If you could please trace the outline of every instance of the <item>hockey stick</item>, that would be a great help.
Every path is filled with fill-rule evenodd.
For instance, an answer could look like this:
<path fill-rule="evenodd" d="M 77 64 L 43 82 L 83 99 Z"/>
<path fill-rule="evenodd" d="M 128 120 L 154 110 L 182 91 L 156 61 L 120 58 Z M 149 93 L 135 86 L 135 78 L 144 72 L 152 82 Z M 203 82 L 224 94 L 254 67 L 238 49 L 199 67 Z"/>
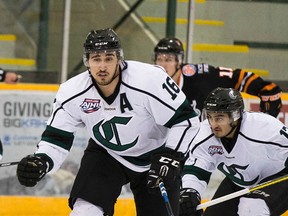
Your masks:
<path fill-rule="evenodd" d="M 159 187 L 159 188 L 165 202 L 165 205 L 169 216 L 174 216 L 171 206 L 169 201 L 167 192 L 163 182 L 161 181 L 160 180 Z"/>
<path fill-rule="evenodd" d="M 9 166 L 16 165 L 20 162 L 18 161 L 16 162 L 10 162 L 2 163 L 1 162 L 0 167 L 5 167 Z"/>
<path fill-rule="evenodd" d="M 288 180 L 288 175 L 285 175 L 278 178 L 270 180 L 266 182 L 262 183 L 250 188 L 246 188 L 236 192 L 226 195 L 198 205 L 196 209 L 199 210 L 213 205 L 232 199 L 241 196 L 266 187 L 270 186 L 283 181 Z"/>

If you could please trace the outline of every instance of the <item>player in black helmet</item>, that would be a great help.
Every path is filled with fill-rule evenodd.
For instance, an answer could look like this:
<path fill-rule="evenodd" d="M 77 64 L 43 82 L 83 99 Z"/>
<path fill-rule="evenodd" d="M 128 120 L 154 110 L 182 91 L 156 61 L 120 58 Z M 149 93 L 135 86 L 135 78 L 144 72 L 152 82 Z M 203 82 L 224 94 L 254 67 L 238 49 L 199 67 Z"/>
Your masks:
<path fill-rule="evenodd" d="M 204 102 L 204 106 L 202 115 L 202 119 L 206 119 L 209 118 L 208 112 L 213 112 L 222 114 L 223 113 L 227 113 L 229 118 L 229 124 L 227 124 L 231 129 L 226 132 L 228 133 L 224 136 L 228 136 L 238 125 L 239 121 L 237 121 L 242 115 L 244 108 L 244 103 L 241 95 L 238 91 L 231 88 L 230 89 L 216 88 L 216 89 L 212 91 Z M 217 136 L 216 130 L 215 132 L 214 136 Z"/>
<path fill-rule="evenodd" d="M 202 216 L 202 210 L 195 210 L 198 205 L 210 179 L 211 174 L 217 169 L 226 176 L 217 189 L 212 199 L 224 196 L 245 188 L 253 187 L 259 184 L 288 174 L 288 130 L 284 124 L 274 117 L 258 112 L 250 112 L 244 111 L 244 104 L 240 92 L 232 88 L 222 88 L 218 87 L 209 93 L 204 103 L 203 114 L 205 119 L 201 124 L 200 130 L 193 142 L 189 157 L 186 161 L 184 166 L 182 188 L 180 194 L 180 212 L 179 216 Z M 215 205 L 207 208 L 203 215 L 207 216 L 230 215 L 249 216 L 262 215 L 260 216 L 281 215 L 288 209 L 288 181 L 281 182 L 264 188 L 260 188 L 248 194 Z"/>
<path fill-rule="evenodd" d="M 46 129 L 43 134 L 36 153 L 22 159 L 17 168 L 17 176 L 20 183 L 26 186 L 33 186 L 45 176 L 47 172 L 53 173 L 60 167 L 72 146 L 75 131 L 79 127 L 85 127 L 90 138 L 87 148 L 85 152 L 69 198 L 69 205 L 73 210 L 69 216 L 93 216 L 114 215 L 114 206 L 121 192 L 122 186 L 128 183 L 134 196 L 137 215 L 158 216 L 168 214 L 158 186 L 160 181 L 164 183 L 170 197 L 170 202 L 174 215 L 178 215 L 179 205 L 179 195 L 181 180 L 181 162 L 199 128 L 199 119 L 191 107 L 184 94 L 161 67 L 135 61 L 124 61 L 120 40 L 117 34 L 111 29 L 100 29 L 89 33 L 85 41 L 83 60 L 87 70 L 63 83 L 60 87 L 55 100 L 53 112 L 47 123 Z"/>
<path fill-rule="evenodd" d="M 184 64 L 184 51 L 182 43 L 178 38 L 162 38 L 155 47 L 152 55 L 152 59 L 155 64 L 161 65 L 180 87 L 186 95 L 189 101 L 199 114 L 202 109 L 204 100 L 210 91 L 217 87 L 226 87 L 234 88 L 239 91 L 260 97 L 260 111 L 267 113 L 275 117 L 279 114 L 282 106 L 281 95 L 281 88 L 272 82 L 265 81 L 260 77 L 252 72 L 245 71 L 241 69 L 236 69 L 221 67 L 215 67 L 204 63 L 198 64 L 194 64 L 190 63 Z"/>
<path fill-rule="evenodd" d="M 173 78 L 180 69 L 184 59 L 184 51 L 182 42 L 178 39 L 176 38 L 165 38 L 161 40 L 160 40 L 156 46 L 155 45 L 154 51 L 152 55 L 152 58 L 154 62 L 164 67 L 169 75 Z M 160 58 L 160 54 L 168 58 Z M 167 62 L 167 64 L 164 63 Z M 163 66 L 165 65 L 166 67 Z"/>

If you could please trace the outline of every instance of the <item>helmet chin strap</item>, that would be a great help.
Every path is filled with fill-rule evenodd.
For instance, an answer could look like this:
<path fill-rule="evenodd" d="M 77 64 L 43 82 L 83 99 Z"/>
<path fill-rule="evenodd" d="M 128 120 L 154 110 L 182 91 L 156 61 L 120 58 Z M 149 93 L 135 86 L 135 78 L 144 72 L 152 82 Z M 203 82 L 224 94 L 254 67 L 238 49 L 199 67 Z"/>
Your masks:
<path fill-rule="evenodd" d="M 171 79 L 172 78 L 176 75 L 178 71 L 181 67 L 179 66 L 180 67 L 176 67 L 175 72 L 171 75 Z"/>
<path fill-rule="evenodd" d="M 233 124 L 235 122 L 233 122 L 229 125 L 231 126 L 231 130 L 223 137 L 226 137 L 228 136 L 237 128 L 238 124 L 239 123 Z"/>
<path fill-rule="evenodd" d="M 120 68 L 119 64 L 120 66 L 120 61 L 118 61 L 117 65 L 114 72 L 114 75 L 111 82 L 117 77 L 120 75 Z M 118 69 L 118 74 L 117 72 Z"/>

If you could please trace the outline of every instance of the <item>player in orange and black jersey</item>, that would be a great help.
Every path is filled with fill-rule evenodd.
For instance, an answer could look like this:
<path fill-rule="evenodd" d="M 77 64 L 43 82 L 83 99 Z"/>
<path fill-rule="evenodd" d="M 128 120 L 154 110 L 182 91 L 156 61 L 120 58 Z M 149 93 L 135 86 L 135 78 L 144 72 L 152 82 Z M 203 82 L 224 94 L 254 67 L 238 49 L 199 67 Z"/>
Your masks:
<path fill-rule="evenodd" d="M 267 113 L 275 117 L 279 114 L 282 106 L 281 95 L 281 88 L 274 83 L 273 82 L 265 81 L 259 76 L 252 72 L 245 71 L 241 69 L 236 69 L 221 67 L 215 67 L 204 63 L 198 64 L 183 64 L 184 55 L 184 51 L 182 43 L 178 38 L 162 38 L 155 47 L 152 58 L 155 64 L 164 67 L 167 72 L 181 88 L 196 111 L 200 114 L 203 107 L 203 103 L 209 92 L 210 92 L 217 87 L 233 88 L 241 92 L 260 97 L 260 111 Z"/>

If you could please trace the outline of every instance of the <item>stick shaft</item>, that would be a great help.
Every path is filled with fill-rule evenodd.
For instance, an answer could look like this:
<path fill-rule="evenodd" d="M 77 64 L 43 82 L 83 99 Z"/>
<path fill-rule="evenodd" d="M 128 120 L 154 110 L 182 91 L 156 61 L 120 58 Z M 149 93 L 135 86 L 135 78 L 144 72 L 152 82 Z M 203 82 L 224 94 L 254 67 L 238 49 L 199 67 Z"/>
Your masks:
<path fill-rule="evenodd" d="M 20 162 L 18 161 L 16 162 L 12 162 L 0 163 L 0 167 L 4 167 L 16 165 Z"/>
<path fill-rule="evenodd" d="M 250 192 L 248 188 L 241 190 L 224 196 L 220 197 L 204 203 L 198 205 L 196 209 L 199 210 L 210 206 L 215 205 L 222 202 L 232 199 L 236 197 L 238 197 L 242 195 L 246 194 Z"/>
<path fill-rule="evenodd" d="M 250 187 L 250 192 L 261 189 L 268 186 L 281 182 L 285 180 L 288 180 L 288 175 L 284 175 L 284 176 L 279 177 L 275 179 L 262 183 L 251 188 Z"/>
<path fill-rule="evenodd" d="M 231 199 L 253 192 L 253 191 L 261 189 L 277 183 L 281 182 L 285 180 L 288 180 L 288 175 L 285 175 L 278 178 L 262 183 L 250 188 L 246 188 L 236 192 L 220 197 L 204 203 L 198 205 L 196 209 L 198 210 L 214 205 Z"/>
<path fill-rule="evenodd" d="M 164 200 L 167 211 L 169 216 L 174 216 L 173 211 L 170 204 L 167 193 L 166 189 L 163 182 L 161 181 L 159 184 L 159 188 Z"/>

